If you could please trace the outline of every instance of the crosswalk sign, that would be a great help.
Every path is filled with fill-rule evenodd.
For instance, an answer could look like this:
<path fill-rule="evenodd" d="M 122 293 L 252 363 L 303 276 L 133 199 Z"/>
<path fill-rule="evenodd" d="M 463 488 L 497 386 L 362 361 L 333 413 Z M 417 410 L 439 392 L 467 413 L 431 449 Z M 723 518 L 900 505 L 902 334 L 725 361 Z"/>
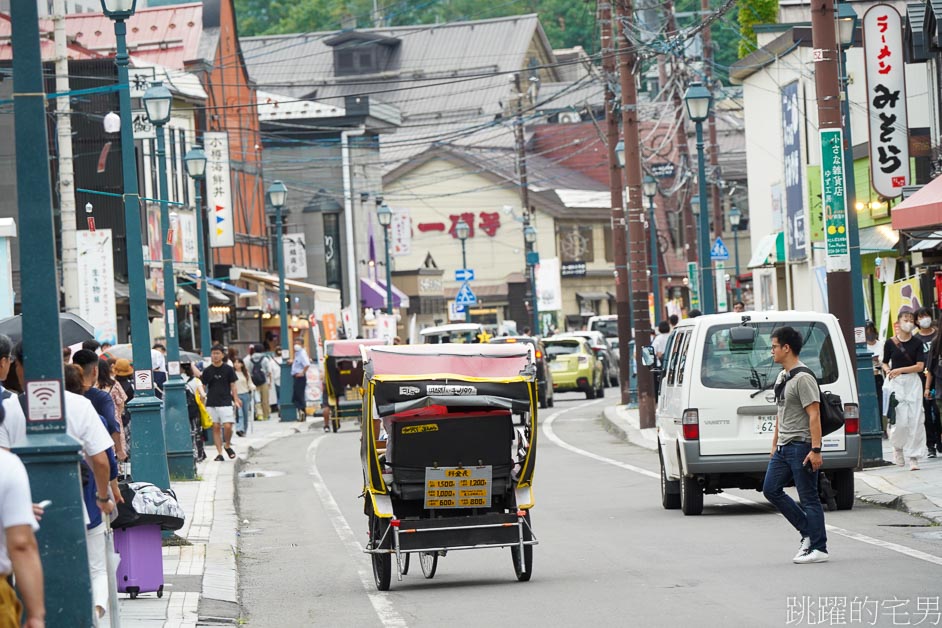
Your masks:
<path fill-rule="evenodd" d="M 728 260 L 730 256 L 728 248 L 726 247 L 721 238 L 717 238 L 711 249 L 711 261 L 723 261 Z"/>
<path fill-rule="evenodd" d="M 477 303 L 476 297 L 470 287 L 469 282 L 464 282 L 458 292 L 455 299 L 456 304 L 464 306 L 469 305 L 473 305 Z"/>

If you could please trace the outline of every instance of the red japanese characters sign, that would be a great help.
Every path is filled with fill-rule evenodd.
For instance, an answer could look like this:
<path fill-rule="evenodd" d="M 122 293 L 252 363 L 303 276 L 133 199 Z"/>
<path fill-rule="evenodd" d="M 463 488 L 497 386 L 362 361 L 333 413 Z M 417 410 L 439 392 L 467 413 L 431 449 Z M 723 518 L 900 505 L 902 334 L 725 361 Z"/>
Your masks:
<path fill-rule="evenodd" d="M 460 214 L 452 214 L 448 216 L 449 220 L 448 226 L 442 222 L 425 222 L 417 224 L 418 231 L 423 233 L 430 232 L 446 232 L 453 238 L 457 238 L 456 226 L 462 218 L 469 227 L 469 238 L 473 238 L 478 230 L 487 236 L 495 237 L 501 225 L 499 212 L 482 212 L 477 213 L 471 212 L 464 212 Z"/>
<path fill-rule="evenodd" d="M 908 124 L 901 16 L 894 7 L 886 4 L 878 4 L 871 7 L 864 15 L 863 26 L 869 124 L 870 169 L 873 188 L 883 197 L 892 198 L 900 196 L 904 185 L 908 185 L 910 170 L 908 143 Z"/>

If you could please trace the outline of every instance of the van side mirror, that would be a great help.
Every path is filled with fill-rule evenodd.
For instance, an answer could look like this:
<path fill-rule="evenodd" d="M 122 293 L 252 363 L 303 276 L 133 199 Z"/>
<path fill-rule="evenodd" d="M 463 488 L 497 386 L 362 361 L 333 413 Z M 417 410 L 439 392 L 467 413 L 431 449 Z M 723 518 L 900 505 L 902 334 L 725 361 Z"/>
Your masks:
<path fill-rule="evenodd" d="M 730 342 L 734 347 L 746 349 L 750 348 L 754 345 L 757 333 L 757 328 L 746 325 L 741 325 L 730 328 L 729 335 Z"/>
<path fill-rule="evenodd" d="M 642 364 L 647 367 L 654 365 L 656 356 L 653 346 L 649 345 L 642 348 Z"/>

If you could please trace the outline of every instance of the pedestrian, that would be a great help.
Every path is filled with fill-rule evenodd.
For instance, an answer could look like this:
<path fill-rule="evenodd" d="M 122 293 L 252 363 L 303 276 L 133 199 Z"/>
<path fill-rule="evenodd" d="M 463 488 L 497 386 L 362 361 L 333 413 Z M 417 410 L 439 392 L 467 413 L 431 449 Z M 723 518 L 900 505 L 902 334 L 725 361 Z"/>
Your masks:
<path fill-rule="evenodd" d="M 911 470 L 919 470 L 919 459 L 927 449 L 924 422 L 924 387 L 919 375 L 923 371 L 926 360 L 922 341 L 912 335 L 915 326 L 913 311 L 904 305 L 897 317 L 899 331 L 884 346 L 882 365 L 885 375 L 884 394 L 889 396 L 888 405 L 893 408 L 895 416 L 890 422 L 889 439 L 894 449 L 894 463 L 904 467 L 908 458 Z"/>
<path fill-rule="evenodd" d="M 236 454 L 231 445 L 234 417 L 234 407 L 239 407 L 241 403 L 236 390 L 237 376 L 232 366 L 224 363 L 225 349 L 220 345 L 213 345 L 211 352 L 211 364 L 203 370 L 200 378 L 206 389 L 206 408 L 213 421 L 213 434 L 217 455 L 214 461 L 225 461 L 222 454 L 223 448 L 230 459 L 234 459 Z"/>
<path fill-rule="evenodd" d="M 688 318 L 695 318 L 701 316 L 702 316 L 702 312 L 698 309 L 691 309 L 688 313 Z"/>
<path fill-rule="evenodd" d="M 39 527 L 34 512 L 28 476 L 25 467 L 18 457 L 0 448 L 0 626 L 7 628 L 21 625 L 25 628 L 42 628 L 45 624 L 45 610 L 42 566 L 35 534 Z M 10 584 L 10 575 L 15 575 L 22 605 Z M 23 622 L 23 605 L 26 612 Z M 4 422 L 0 416 L 0 426 Z"/>
<path fill-rule="evenodd" d="M 883 414 L 883 389 L 884 377 L 881 365 L 885 341 L 880 336 L 873 321 L 868 320 L 865 324 L 865 334 L 867 349 L 872 357 L 873 367 L 878 404 L 877 407 L 881 409 L 881 417 Z M 882 429 L 884 438 L 887 438 L 887 428 L 884 415 Z"/>
<path fill-rule="evenodd" d="M 101 346 L 99 342 L 93 339 L 89 339 L 82 343 L 82 350 L 87 350 L 97 354 Z"/>
<path fill-rule="evenodd" d="M 821 453 L 822 433 L 820 418 L 820 395 L 816 377 L 806 372 L 792 373 L 794 369 L 805 366 L 799 358 L 803 343 L 802 335 L 791 327 L 785 326 L 774 330 L 771 335 L 772 360 L 783 368 L 776 381 L 775 394 L 778 408 L 769 461 L 763 487 L 763 494 L 801 535 L 800 547 L 792 562 L 799 564 L 826 562 L 829 558 L 823 509 L 818 490 L 819 470 L 823 462 Z M 793 481 L 800 499 L 800 506 L 782 489 Z"/>
<path fill-rule="evenodd" d="M 5 398 L 9 395 L 3 385 L 10 375 L 11 367 L 13 363 L 13 344 L 11 339 L 5 334 L 0 334 L 0 397 Z"/>
<path fill-rule="evenodd" d="M 677 314 L 673 314 L 671 315 L 670 315 L 668 320 L 671 328 L 672 329 L 677 326 L 679 322 L 679 318 Z"/>
<path fill-rule="evenodd" d="M 741 301 L 736 301 L 733 305 L 733 312 L 739 313 L 740 312 L 744 312 L 745 310 L 745 304 Z"/>
<path fill-rule="evenodd" d="M 96 387 L 110 395 L 114 404 L 114 415 L 117 426 L 122 433 L 121 439 L 123 452 L 123 458 L 119 455 L 119 460 L 126 461 L 128 457 L 128 451 L 123 427 L 124 425 L 123 418 L 125 411 L 125 407 L 127 400 L 127 394 L 124 389 L 112 376 L 112 369 L 110 363 L 104 359 L 100 359 L 98 366 L 98 374 Z"/>
<path fill-rule="evenodd" d="M 657 334 L 652 342 L 652 347 L 654 350 L 658 365 L 661 364 L 671 329 L 669 322 L 665 320 L 658 323 L 657 328 Z"/>
<path fill-rule="evenodd" d="M 278 411 L 279 406 L 281 382 L 281 367 L 283 360 L 278 352 L 268 354 L 269 376 L 269 380 L 271 384 L 269 397 L 271 402 L 270 409 L 271 412 Z"/>
<path fill-rule="evenodd" d="M 181 365 L 181 371 L 184 381 L 188 407 L 188 417 L 190 421 L 193 442 L 194 458 L 197 463 L 203 462 L 206 458 L 204 443 L 204 433 L 200 403 L 205 409 L 205 391 L 201 381 L 196 376 L 196 372 L 192 364 L 184 361 Z"/>
<path fill-rule="evenodd" d="M 236 359 L 239 358 L 239 353 L 237 348 L 233 346 L 230 346 L 227 351 L 226 361 L 230 364 L 233 364 Z"/>
<path fill-rule="evenodd" d="M 155 395 L 158 399 L 163 399 L 163 386 L 167 379 L 166 366 L 166 350 L 163 344 L 157 343 L 153 345 L 151 352 L 151 357 L 153 373 L 153 379 Z"/>
<path fill-rule="evenodd" d="M 245 437 L 248 432 L 251 425 L 252 409 L 252 401 L 256 387 L 243 360 L 237 357 L 233 361 L 233 366 L 237 375 L 236 389 L 241 405 L 238 410 L 238 416 L 236 426 L 236 434 L 240 437 Z"/>
<path fill-rule="evenodd" d="M 942 450 L 942 427 L 934 398 L 933 382 L 928 376 L 928 369 L 918 373 L 922 381 L 924 390 L 923 407 L 925 419 L 924 423 L 927 443 L 928 457 L 935 458 L 938 450 Z M 939 342 L 939 327 L 934 325 L 931 311 L 923 306 L 914 314 L 917 326 L 914 336 L 923 343 L 923 349 L 927 366 Z"/>
<path fill-rule="evenodd" d="M 263 345 L 259 343 L 254 345 L 248 364 L 251 380 L 255 384 L 259 397 L 259 402 L 255 414 L 258 420 L 269 420 L 271 411 L 270 402 L 271 383 L 272 379 L 271 370 L 271 359 L 267 356 Z"/>
<path fill-rule="evenodd" d="M 63 347 L 63 363 L 66 364 L 70 363 L 72 351 L 71 347 Z"/>
<path fill-rule="evenodd" d="M 114 442 L 114 449 L 119 460 L 128 460 L 120 421 L 116 415 L 114 400 L 109 393 L 98 388 L 100 358 L 92 351 L 85 348 L 76 352 L 73 356 L 73 363 L 81 368 L 83 372 L 84 395 L 92 404 L 97 413 L 101 416 Z"/>
<path fill-rule="evenodd" d="M 298 420 L 302 421 L 306 419 L 306 399 L 307 371 L 311 364 L 310 360 L 303 346 L 298 341 L 294 345 L 294 350 L 295 354 L 291 369 L 291 374 L 293 378 L 293 383 L 292 400 L 298 412 Z"/>

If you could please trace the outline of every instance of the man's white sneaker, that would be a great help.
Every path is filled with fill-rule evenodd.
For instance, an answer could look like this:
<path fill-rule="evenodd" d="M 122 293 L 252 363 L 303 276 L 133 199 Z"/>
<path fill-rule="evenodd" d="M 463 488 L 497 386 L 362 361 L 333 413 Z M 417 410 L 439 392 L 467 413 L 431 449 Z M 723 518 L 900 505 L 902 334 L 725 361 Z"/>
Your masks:
<path fill-rule="evenodd" d="M 810 550 L 794 558 L 793 562 L 797 564 L 806 564 L 827 562 L 829 559 L 829 553 L 818 550 Z"/>
<path fill-rule="evenodd" d="M 810 550 L 811 542 L 809 537 L 806 536 L 801 538 L 800 547 L 799 551 L 795 556 L 795 560 L 802 556 Z"/>

